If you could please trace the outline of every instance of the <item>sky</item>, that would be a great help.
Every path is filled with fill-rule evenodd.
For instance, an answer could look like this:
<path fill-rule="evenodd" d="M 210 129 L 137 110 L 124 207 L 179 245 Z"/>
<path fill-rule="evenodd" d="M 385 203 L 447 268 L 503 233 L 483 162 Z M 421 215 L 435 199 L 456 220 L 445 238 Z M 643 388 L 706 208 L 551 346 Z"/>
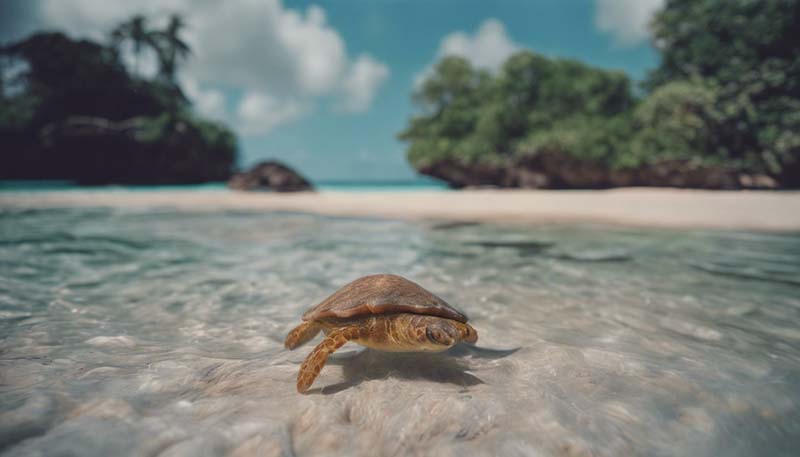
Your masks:
<path fill-rule="evenodd" d="M 658 56 L 651 44 L 648 22 L 665 0 L 342 0 L 314 1 L 246 0 L 0 0 L 0 44 L 16 40 L 41 29 L 62 30 L 74 37 L 104 39 L 113 26 L 139 12 L 148 16 L 155 27 L 164 24 L 169 13 L 182 13 L 188 24 L 185 37 L 194 51 L 181 70 L 180 79 L 195 108 L 205 116 L 224 121 L 239 134 L 240 164 L 245 167 L 266 159 L 280 159 L 314 180 L 401 181 L 416 177 L 405 158 L 406 145 L 395 138 L 417 110 L 410 99 L 415 86 L 438 59 L 446 55 L 461 55 L 478 67 L 494 71 L 515 51 L 526 49 L 548 56 L 574 58 L 598 67 L 624 71 L 637 81 L 658 64 Z M 138 67 L 143 76 L 155 71 L 154 56 L 144 56 Z"/>

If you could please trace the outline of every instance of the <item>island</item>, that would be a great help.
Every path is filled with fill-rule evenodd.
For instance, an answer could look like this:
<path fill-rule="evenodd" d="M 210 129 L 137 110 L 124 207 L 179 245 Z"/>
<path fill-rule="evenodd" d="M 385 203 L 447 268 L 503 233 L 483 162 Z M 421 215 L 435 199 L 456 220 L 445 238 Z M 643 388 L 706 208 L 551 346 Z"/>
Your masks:
<path fill-rule="evenodd" d="M 791 188 L 800 187 L 800 47 L 797 43 L 797 14 L 780 8 L 766 8 L 759 2 L 699 2 L 669 1 L 652 22 L 655 46 L 661 55 L 661 63 L 638 88 L 624 72 L 596 68 L 576 60 L 553 58 L 525 50 L 511 56 L 496 73 L 473 67 L 467 59 L 451 56 L 441 59 L 412 95 L 420 110 L 398 137 L 408 143 L 407 158 L 418 172 L 446 181 L 453 188 L 475 187 L 585 189 L 627 186 L 660 186 L 716 189 Z"/>
<path fill-rule="evenodd" d="M 227 180 L 236 165 L 237 139 L 233 132 L 221 123 L 204 119 L 196 115 L 176 78 L 177 67 L 189 54 L 189 49 L 180 36 L 185 25 L 179 16 L 172 15 L 165 29 L 151 30 L 143 16 L 136 16 L 113 30 L 109 44 L 83 39 L 77 40 L 57 32 L 40 32 L 18 42 L 2 46 L 0 53 L 4 75 L 0 91 L 0 139 L 3 145 L 0 155 L 0 179 L 29 180 L 55 179 L 75 181 L 80 184 L 184 184 Z M 129 40 L 138 54 L 146 47 L 154 49 L 159 61 L 159 72 L 148 78 L 123 63 L 120 45 Z"/>

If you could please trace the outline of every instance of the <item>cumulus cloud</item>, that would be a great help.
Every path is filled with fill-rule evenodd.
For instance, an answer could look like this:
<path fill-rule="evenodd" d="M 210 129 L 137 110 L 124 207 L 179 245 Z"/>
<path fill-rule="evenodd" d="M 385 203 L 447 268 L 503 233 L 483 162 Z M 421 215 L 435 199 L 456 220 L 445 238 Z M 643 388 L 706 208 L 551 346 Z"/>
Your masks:
<path fill-rule="evenodd" d="M 241 131 L 246 134 L 253 133 L 260 133 L 271 130 L 273 127 L 293 121 L 308 111 L 308 106 L 303 102 L 296 99 L 280 99 L 264 93 L 250 92 L 244 96 L 238 105 L 237 114 L 242 122 L 240 126 Z"/>
<path fill-rule="evenodd" d="M 378 88 L 389 76 L 390 71 L 388 67 L 367 55 L 361 55 L 353 64 L 347 74 L 342 83 L 342 98 L 340 107 L 343 111 L 352 112 L 362 112 L 368 109 Z"/>
<path fill-rule="evenodd" d="M 300 119 L 320 97 L 334 96 L 340 99 L 345 112 L 360 112 L 367 109 L 380 86 L 389 75 L 389 67 L 367 54 L 354 59 L 347 54 L 345 43 L 338 31 L 328 24 L 325 12 L 321 7 L 312 5 L 303 11 L 286 8 L 280 0 L 229 0 L 222 2 L 207 0 L 133 0 L 124 2 L 100 0 L 40 0 L 37 11 L 25 10 L 27 21 L 37 26 L 63 29 L 73 35 L 102 39 L 113 26 L 135 14 L 144 14 L 153 19 L 157 26 L 171 13 L 182 14 L 189 25 L 184 36 L 194 52 L 183 71 L 182 80 L 192 85 L 185 89 L 200 111 L 218 118 L 226 118 L 247 134 L 263 133 L 278 125 Z M 228 109 L 224 88 L 240 90 L 243 95 L 235 109 Z M 265 109 L 276 110 L 270 114 L 265 114 Z M 256 127 L 258 122 L 264 123 L 261 128 Z"/>
<path fill-rule="evenodd" d="M 504 26 L 499 20 L 489 19 L 483 22 L 474 36 L 470 36 L 466 33 L 460 31 L 452 33 L 442 40 L 438 54 L 439 57 L 448 55 L 465 57 L 476 67 L 492 70 L 498 69 L 508 57 L 518 50 L 519 46 L 512 41 L 507 34 Z"/>
<path fill-rule="evenodd" d="M 186 33 L 199 51 L 188 67 L 200 80 L 211 80 L 233 86 L 275 94 L 292 94 L 303 96 L 326 94 L 335 87 L 347 63 L 345 45 L 337 31 L 327 25 L 324 10 L 313 5 L 304 12 L 286 9 L 277 1 L 264 1 L 234 0 L 223 2 L 211 2 L 202 10 L 204 14 L 194 14 L 189 20 L 192 28 Z"/>
<path fill-rule="evenodd" d="M 599 30 L 611 34 L 617 44 L 623 46 L 631 46 L 646 40 L 650 37 L 649 24 L 653 16 L 664 4 L 665 0 L 596 0 L 596 6 L 595 23 Z"/>
<path fill-rule="evenodd" d="M 447 56 L 457 56 L 466 58 L 474 67 L 495 71 L 504 63 L 506 59 L 520 49 L 520 45 L 514 43 L 508 35 L 502 22 L 496 19 L 487 19 L 481 24 L 476 33 L 472 36 L 462 31 L 453 32 L 443 38 L 440 43 L 435 61 Z M 415 84 L 419 85 L 432 71 L 432 64 L 415 76 Z"/>
<path fill-rule="evenodd" d="M 226 97 L 222 91 L 211 88 L 202 88 L 198 82 L 191 78 L 183 77 L 181 83 L 186 94 L 194 103 L 196 109 L 202 114 L 210 118 L 218 120 L 226 120 L 228 114 Z"/>

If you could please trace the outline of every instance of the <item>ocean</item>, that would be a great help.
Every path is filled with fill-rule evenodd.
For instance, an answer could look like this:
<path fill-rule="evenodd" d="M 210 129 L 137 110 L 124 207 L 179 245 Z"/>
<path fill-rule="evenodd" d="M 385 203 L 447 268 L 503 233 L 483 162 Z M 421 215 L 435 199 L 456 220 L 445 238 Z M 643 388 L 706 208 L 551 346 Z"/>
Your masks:
<path fill-rule="evenodd" d="M 26 181 L 0 180 L 0 192 L 50 192 L 54 191 L 65 192 L 75 191 L 84 192 L 152 192 L 185 191 L 199 190 L 208 191 L 231 192 L 227 187 L 226 183 L 216 182 L 192 185 L 145 185 L 137 186 L 121 185 L 79 186 L 73 182 L 64 180 Z M 391 192 L 440 191 L 449 190 L 448 186 L 440 181 L 423 177 L 411 180 L 382 181 L 325 180 L 314 183 L 315 189 L 321 192 Z"/>
<path fill-rule="evenodd" d="M 2 456 L 215 455 L 493 455 L 792 456 L 800 449 L 800 234 L 733 231 L 641 229 L 592 225 L 515 226 L 464 222 L 410 221 L 235 210 L 182 211 L 166 208 L 7 208 L 0 210 L 0 448 Z M 389 354 L 347 345 L 332 357 L 307 396 L 294 391 L 299 365 L 317 341 L 291 352 L 283 349 L 282 340 L 306 310 L 354 278 L 384 271 L 412 279 L 468 314 L 480 338 L 476 347 L 460 346 L 442 354 Z"/>

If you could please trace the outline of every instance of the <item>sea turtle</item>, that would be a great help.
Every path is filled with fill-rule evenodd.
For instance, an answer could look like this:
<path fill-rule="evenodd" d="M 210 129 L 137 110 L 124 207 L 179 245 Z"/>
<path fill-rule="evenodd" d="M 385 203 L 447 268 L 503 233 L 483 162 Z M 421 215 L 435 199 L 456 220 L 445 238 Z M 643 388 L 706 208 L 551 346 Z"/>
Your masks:
<path fill-rule="evenodd" d="M 413 282 L 400 276 L 389 274 L 378 274 L 359 278 L 349 283 L 303 314 L 303 322 L 288 333 L 285 342 L 285 348 L 292 350 L 309 341 L 322 330 L 327 336 L 305 359 L 300 369 L 297 380 L 297 391 L 303 393 L 308 389 L 319 374 L 329 355 L 349 341 L 378 350 L 394 352 L 433 352 L 446 350 L 461 341 L 476 343 L 478 336 L 476 330 L 466 323 L 468 316 L 448 305 L 445 301 Z"/>

